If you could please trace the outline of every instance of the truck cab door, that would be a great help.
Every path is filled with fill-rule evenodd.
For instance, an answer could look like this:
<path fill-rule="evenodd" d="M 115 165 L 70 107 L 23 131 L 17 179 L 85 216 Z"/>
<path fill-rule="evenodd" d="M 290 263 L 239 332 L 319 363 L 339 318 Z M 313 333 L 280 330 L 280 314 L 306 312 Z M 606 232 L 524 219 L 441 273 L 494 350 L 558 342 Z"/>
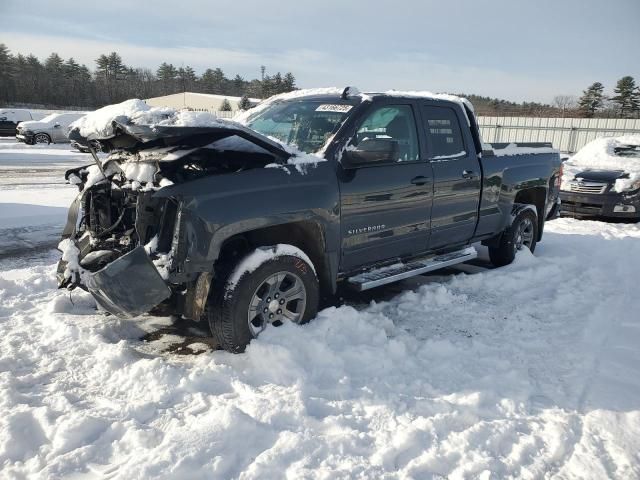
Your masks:
<path fill-rule="evenodd" d="M 431 232 L 429 248 L 436 249 L 465 243 L 473 237 L 478 219 L 478 209 L 481 191 L 482 172 L 466 117 L 461 109 L 423 101 L 421 112 L 422 116 L 422 125 L 427 140 L 428 154 L 434 177 L 434 195 L 431 216 Z"/>
<path fill-rule="evenodd" d="M 424 156 L 425 148 L 417 128 L 415 110 L 417 103 L 391 99 L 374 103 L 362 116 L 362 121 L 358 122 L 340 163 L 337 167 L 341 199 L 341 234 L 342 244 L 341 271 L 346 272 L 382 261 L 416 254 L 427 249 L 429 233 L 429 222 L 432 199 L 432 175 L 431 166 Z M 393 154 L 384 157 L 391 149 Z"/>

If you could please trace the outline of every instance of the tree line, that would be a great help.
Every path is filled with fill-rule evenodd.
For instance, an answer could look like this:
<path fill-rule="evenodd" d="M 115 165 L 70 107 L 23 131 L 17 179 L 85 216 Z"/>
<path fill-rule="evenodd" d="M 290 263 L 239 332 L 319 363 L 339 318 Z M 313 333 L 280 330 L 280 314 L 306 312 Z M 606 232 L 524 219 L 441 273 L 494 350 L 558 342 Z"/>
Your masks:
<path fill-rule="evenodd" d="M 296 88 L 294 75 L 290 72 L 267 75 L 265 66 L 261 66 L 261 78 L 248 80 L 239 75 L 228 78 L 221 68 L 208 68 L 199 76 L 191 66 L 177 67 L 164 61 L 155 72 L 150 69 L 126 65 L 118 53 L 102 54 L 96 59 L 94 71 L 72 58 L 64 59 L 56 53 L 52 53 L 42 62 L 34 55 L 12 54 L 4 44 L 0 44 L 0 102 L 7 104 L 29 104 L 49 106 L 95 108 L 133 98 L 148 98 L 187 91 L 242 97 L 241 105 L 248 105 L 248 98 L 264 98 L 276 94 L 290 91 Z"/>
<path fill-rule="evenodd" d="M 631 76 L 625 76 L 617 81 L 613 96 L 606 96 L 604 93 L 604 85 L 599 82 L 595 82 L 587 88 L 577 102 L 577 107 L 585 116 L 589 118 L 597 116 L 611 116 L 612 113 L 617 116 L 624 118 L 640 118 L 640 86 L 636 86 L 635 79 Z"/>
<path fill-rule="evenodd" d="M 129 98 L 148 98 L 187 91 L 242 97 L 241 108 L 247 108 L 249 104 L 248 98 L 262 98 L 296 89 L 295 78 L 291 72 L 266 75 L 266 68 L 262 65 L 260 78 L 248 80 L 239 75 L 229 78 L 221 68 L 208 68 L 199 76 L 191 66 L 180 67 L 164 62 L 155 70 L 125 65 L 119 53 L 102 54 L 96 59 L 93 71 L 71 58 L 65 60 L 56 53 L 52 53 L 42 62 L 34 55 L 12 54 L 4 44 L 0 44 L 0 103 L 18 105 L 22 104 L 55 107 L 71 107 L 94 108 L 122 101 Z M 603 83 L 596 82 L 589 86 L 580 96 L 568 95 L 557 95 L 551 104 L 532 102 L 517 103 L 501 99 L 469 94 L 464 95 L 473 103 L 479 115 L 504 116 L 640 118 L 640 89 L 632 76 L 625 76 L 618 81 L 611 96 L 605 95 Z M 222 107 L 232 109 L 227 101 Z"/>
<path fill-rule="evenodd" d="M 612 95 L 608 96 L 604 94 L 605 88 L 601 82 L 595 82 L 583 91 L 581 96 L 571 95 L 558 95 L 554 97 L 552 104 L 548 104 L 533 102 L 516 103 L 500 99 L 475 95 L 465 95 L 473 104 L 478 115 L 495 116 L 565 117 L 590 118 L 596 117 L 605 118 L 640 118 L 640 87 L 636 85 L 635 79 L 630 76 L 625 76 L 618 80 Z"/>

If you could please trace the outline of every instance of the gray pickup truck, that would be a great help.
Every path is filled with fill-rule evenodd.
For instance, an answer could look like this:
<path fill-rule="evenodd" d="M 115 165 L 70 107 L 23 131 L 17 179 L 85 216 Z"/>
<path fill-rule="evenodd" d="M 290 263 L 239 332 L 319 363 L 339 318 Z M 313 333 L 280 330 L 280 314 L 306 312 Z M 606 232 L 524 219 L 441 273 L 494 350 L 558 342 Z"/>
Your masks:
<path fill-rule="evenodd" d="M 98 165 L 67 171 L 66 180 L 78 185 L 80 193 L 71 208 L 60 248 L 64 253 L 58 269 L 59 287 L 87 289 L 103 309 L 124 319 L 158 311 L 208 323 L 217 342 L 228 351 L 239 352 L 266 327 L 286 322 L 305 323 L 315 316 L 321 299 L 335 294 L 339 285 L 363 290 L 476 258 L 475 241 L 487 245 L 494 265 L 510 264 L 519 248 L 533 249 L 542 237 L 545 220 L 557 203 L 561 173 L 559 154 L 544 144 L 483 145 L 472 107 L 466 100 L 451 96 L 395 92 L 362 94 L 348 88 L 330 93 L 299 92 L 267 101 L 250 111 L 243 121 L 186 126 L 170 119 L 153 125 L 121 116 L 114 119 L 108 132 L 89 133 L 73 126 L 69 137 L 91 149 Z M 95 149 L 110 153 L 106 160 L 98 160 Z"/>

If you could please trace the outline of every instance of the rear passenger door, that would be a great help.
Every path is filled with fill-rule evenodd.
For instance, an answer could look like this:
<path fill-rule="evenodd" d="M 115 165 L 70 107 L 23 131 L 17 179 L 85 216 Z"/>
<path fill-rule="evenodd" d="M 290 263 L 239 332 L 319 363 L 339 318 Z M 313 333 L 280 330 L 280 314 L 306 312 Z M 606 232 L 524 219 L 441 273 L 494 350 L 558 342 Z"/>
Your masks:
<path fill-rule="evenodd" d="M 477 157 L 466 119 L 461 109 L 433 102 L 424 102 L 421 109 L 423 129 L 427 138 L 428 154 L 434 177 L 434 196 L 431 217 L 431 231 L 429 248 L 434 249 L 466 242 L 472 238 L 476 227 L 481 186 L 481 173 L 479 161 Z"/>

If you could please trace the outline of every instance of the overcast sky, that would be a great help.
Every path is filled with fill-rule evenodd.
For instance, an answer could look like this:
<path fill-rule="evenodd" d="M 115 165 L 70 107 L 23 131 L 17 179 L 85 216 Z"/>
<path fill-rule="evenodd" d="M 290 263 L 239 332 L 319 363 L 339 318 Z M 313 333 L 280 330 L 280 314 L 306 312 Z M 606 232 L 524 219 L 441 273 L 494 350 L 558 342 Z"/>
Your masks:
<path fill-rule="evenodd" d="M 248 79 L 259 77 L 259 65 L 267 65 L 267 73 L 293 71 L 299 87 L 355 85 L 362 90 L 416 89 L 487 95 L 515 100 L 551 101 L 556 94 L 578 94 L 592 82 L 601 81 L 610 92 L 620 76 L 633 75 L 640 84 L 640 0 L 396 0 L 392 1 L 306 0 L 183 0 L 138 2 L 131 0 L 84 1 L 70 0 L 0 0 L 0 43 L 5 43 L 13 53 L 33 53 L 42 59 L 54 50 L 67 59 L 71 56 L 93 69 L 98 54 L 118 51 L 128 65 L 156 68 L 162 61 L 193 66 L 198 73 L 209 67 L 221 67 L 229 77 L 238 73 Z"/>

